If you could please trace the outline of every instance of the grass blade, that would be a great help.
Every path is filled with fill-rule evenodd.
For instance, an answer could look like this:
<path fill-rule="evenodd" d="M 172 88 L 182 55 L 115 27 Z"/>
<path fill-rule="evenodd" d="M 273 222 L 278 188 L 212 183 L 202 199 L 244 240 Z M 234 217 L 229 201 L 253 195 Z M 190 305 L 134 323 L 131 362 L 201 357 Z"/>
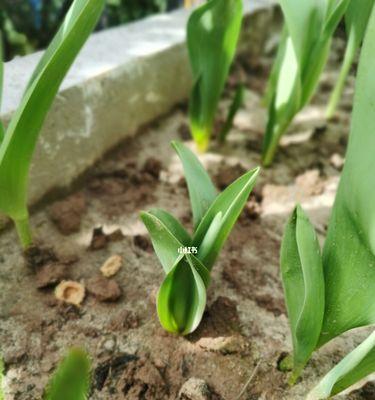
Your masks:
<path fill-rule="evenodd" d="M 326 287 L 326 311 L 320 345 L 350 329 L 375 323 L 375 304 L 373 300 L 375 288 L 375 184 L 373 172 L 375 165 L 374 151 L 375 145 L 375 122 L 373 116 L 375 112 L 375 81 L 373 73 L 375 66 L 375 9 L 373 9 L 362 51 L 357 80 L 351 131 L 345 164 L 334 206 L 323 252 L 323 259 Z"/>
<path fill-rule="evenodd" d="M 193 245 L 199 248 L 197 257 L 210 271 L 221 249 L 230 233 L 242 210 L 245 205 L 254 186 L 259 172 L 259 167 L 243 175 L 223 191 L 216 199 L 203 218 L 197 229 L 193 238 Z M 211 246 L 207 249 L 205 246 L 201 247 L 208 231 L 210 227 L 213 223 L 218 226 L 214 229 L 217 232 L 215 240 L 210 240 Z M 218 214 L 220 217 L 220 222 L 218 225 Z"/>
<path fill-rule="evenodd" d="M 3 41 L 2 34 L 0 31 L 0 111 L 1 109 L 2 102 L 3 86 L 4 64 L 3 59 Z M 0 147 L 3 140 L 5 132 L 2 121 L 0 119 Z"/>
<path fill-rule="evenodd" d="M 11 120 L 0 148 L 0 191 L 2 195 L 0 199 L 0 210 L 17 222 L 21 222 L 21 239 L 26 247 L 30 243 L 30 238 L 27 234 L 28 217 L 27 206 L 27 195 L 28 173 L 33 153 L 41 127 L 56 95 L 62 81 L 78 53 L 95 26 L 104 6 L 104 0 L 75 0 L 72 5 L 60 29 L 42 58 L 33 75 L 23 97 L 20 105 Z"/>
<path fill-rule="evenodd" d="M 194 153 L 181 143 L 179 142 L 172 142 L 172 145 L 176 151 L 183 165 L 185 176 L 187 182 L 193 215 L 194 224 L 195 228 L 200 222 L 202 218 L 217 196 L 217 191 L 206 171 Z"/>
<path fill-rule="evenodd" d="M 195 84 L 193 88 L 190 100 L 190 122 L 192 134 L 200 150 L 205 151 L 208 146 L 220 97 L 225 85 L 231 64 L 233 60 L 240 32 L 242 19 L 242 0 L 210 0 L 193 12 L 189 20 L 187 30 L 187 38 L 190 60 Z"/>
<path fill-rule="evenodd" d="M 4 397 L 3 387 L 4 369 L 4 364 L 2 359 L 0 357 L 0 400 L 4 400 L 5 395 Z"/>
<path fill-rule="evenodd" d="M 281 272 L 289 319 L 291 328 L 294 353 L 294 368 L 291 380 L 291 384 L 296 381 L 317 345 L 322 327 L 324 308 L 324 284 L 322 260 L 319 245 L 314 228 L 301 207 L 297 205 L 286 227 L 281 249 Z"/>
<path fill-rule="evenodd" d="M 158 295 L 157 308 L 159 319 L 162 326 L 169 332 L 184 335 L 191 333 L 197 328 L 202 318 L 206 303 L 206 287 L 200 275 L 196 270 L 194 266 L 190 263 L 188 258 L 184 256 L 173 268 L 168 274 L 160 288 Z"/>
<path fill-rule="evenodd" d="M 375 371 L 375 331 L 366 340 L 350 353 L 324 377 L 322 381 L 309 393 L 307 400 L 322 400 L 327 399 L 343 391 Z"/>
<path fill-rule="evenodd" d="M 72 349 L 66 358 L 62 361 L 47 387 L 42 400 L 87 400 L 90 384 L 90 362 L 85 352 L 79 349 Z"/>

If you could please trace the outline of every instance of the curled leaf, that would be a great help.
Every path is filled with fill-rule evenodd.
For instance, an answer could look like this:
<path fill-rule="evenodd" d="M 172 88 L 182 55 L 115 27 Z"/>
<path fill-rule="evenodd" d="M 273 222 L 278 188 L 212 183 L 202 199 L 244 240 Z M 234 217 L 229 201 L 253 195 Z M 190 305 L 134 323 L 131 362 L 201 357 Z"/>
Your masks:
<path fill-rule="evenodd" d="M 286 227 L 281 249 L 281 272 L 292 337 L 293 346 L 294 368 L 291 383 L 295 382 L 316 347 L 320 334 L 323 320 L 324 306 L 324 284 L 322 260 L 319 245 L 314 228 L 302 209 L 299 205 L 294 211 Z"/>

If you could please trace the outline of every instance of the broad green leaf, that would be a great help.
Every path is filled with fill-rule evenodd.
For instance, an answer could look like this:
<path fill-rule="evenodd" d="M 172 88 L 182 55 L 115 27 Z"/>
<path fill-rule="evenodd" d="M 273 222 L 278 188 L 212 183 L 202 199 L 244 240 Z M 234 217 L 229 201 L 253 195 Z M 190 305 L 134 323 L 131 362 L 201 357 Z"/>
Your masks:
<path fill-rule="evenodd" d="M 196 231 L 193 238 L 193 246 L 198 247 L 198 257 L 208 270 L 210 271 L 220 251 L 245 205 L 254 186 L 259 172 L 259 167 L 246 173 L 223 191 L 216 199 L 203 218 Z M 211 248 L 207 249 L 201 246 L 212 223 L 217 224 L 220 228 L 216 227 L 217 233 L 215 241 L 209 240 L 212 244 Z M 218 215 L 220 215 L 221 224 L 218 224 Z"/>
<path fill-rule="evenodd" d="M 244 84 L 240 83 L 237 87 L 234 97 L 230 106 L 226 120 L 220 132 L 219 136 L 219 140 L 223 143 L 226 139 L 228 134 L 232 128 L 235 117 L 237 113 L 243 105 L 245 88 Z"/>
<path fill-rule="evenodd" d="M 217 196 L 217 191 L 209 176 L 195 154 L 180 142 L 172 142 L 172 145 L 176 151 L 184 167 L 185 178 L 187 182 L 193 215 L 194 226 L 197 227 L 204 215 L 211 205 Z"/>
<path fill-rule="evenodd" d="M 149 213 L 159 219 L 165 226 L 177 239 L 180 242 L 185 246 L 190 246 L 192 240 L 189 234 L 181 224 L 175 217 L 161 209 L 150 209 Z"/>
<path fill-rule="evenodd" d="M 158 295 L 157 308 L 159 319 L 162 326 L 169 332 L 184 335 L 191 333 L 198 327 L 203 315 L 206 303 L 206 287 L 200 275 L 187 257 L 183 257 L 173 268 L 168 274 L 160 288 Z"/>
<path fill-rule="evenodd" d="M 327 112 L 327 117 L 329 118 L 333 117 L 342 94 L 347 77 L 349 73 L 358 49 L 362 42 L 365 34 L 369 18 L 374 4 L 374 0 L 351 0 L 347 9 L 345 17 L 347 33 L 348 33 L 348 38 L 347 45 L 343 62 L 335 87 L 331 96 Z"/>
<path fill-rule="evenodd" d="M 87 400 L 90 386 L 90 362 L 85 352 L 79 349 L 72 349 L 67 356 L 61 363 L 49 383 L 42 400 Z"/>
<path fill-rule="evenodd" d="M 203 151 L 207 148 L 213 128 L 214 120 L 221 94 L 224 88 L 231 64 L 233 60 L 240 32 L 242 19 L 242 0 L 210 0 L 193 12 L 189 20 L 187 30 L 187 42 L 194 81 L 194 85 L 190 100 L 190 121 L 192 134 L 199 148 Z"/>
<path fill-rule="evenodd" d="M 0 400 L 4 400 L 3 384 L 4 370 L 4 366 L 3 361 L 0 357 Z"/>
<path fill-rule="evenodd" d="M 330 398 L 348 388 L 370 374 L 375 372 L 375 331 L 361 344 L 344 358 L 337 366 L 333 368 L 313 390 L 309 394 L 307 400 L 322 400 Z"/>
<path fill-rule="evenodd" d="M 140 216 L 142 220 L 149 232 L 154 249 L 161 263 L 166 274 L 170 272 L 178 260 L 183 257 L 179 253 L 179 248 L 187 245 L 180 242 L 176 237 L 159 218 L 151 213 L 145 212 L 141 212 Z"/>
<path fill-rule="evenodd" d="M 357 80 L 351 131 L 345 165 L 340 183 L 333 210 L 323 253 L 323 262 L 325 274 L 326 290 L 326 308 L 323 328 L 320 345 L 350 329 L 375 323 L 375 303 L 373 297 L 375 290 L 375 183 L 373 172 L 375 165 L 374 151 L 375 147 L 375 122 L 373 116 L 375 112 L 375 81 L 373 73 L 375 66 L 375 9 L 373 9 L 362 51 Z"/>
<path fill-rule="evenodd" d="M 26 220 L 28 216 L 26 203 L 27 199 L 27 193 L 28 175 L 30 164 L 39 133 L 48 111 L 52 104 L 61 83 L 82 46 L 95 26 L 104 6 L 105 0 L 75 0 L 72 5 L 60 29 L 38 65 L 29 84 L 18 109 L 11 120 L 0 148 L 0 210 L 15 220 Z"/>
<path fill-rule="evenodd" d="M 314 228 L 301 207 L 297 205 L 286 227 L 281 249 L 281 268 L 282 278 L 292 336 L 293 348 L 294 368 L 291 383 L 296 380 L 315 349 L 320 335 L 323 320 L 324 306 L 324 284 L 322 260 L 319 245 Z"/>

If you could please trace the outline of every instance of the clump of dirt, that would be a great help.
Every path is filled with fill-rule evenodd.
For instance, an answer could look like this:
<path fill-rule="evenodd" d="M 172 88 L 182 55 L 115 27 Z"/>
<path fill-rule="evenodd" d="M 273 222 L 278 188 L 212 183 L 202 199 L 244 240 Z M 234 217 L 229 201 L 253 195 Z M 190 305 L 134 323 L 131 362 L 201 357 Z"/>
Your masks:
<path fill-rule="evenodd" d="M 87 289 L 89 293 L 90 293 L 101 302 L 112 302 L 116 301 L 121 297 L 122 293 L 121 288 L 115 280 L 106 278 L 101 275 L 97 275 L 97 276 L 90 278 L 87 283 Z"/>

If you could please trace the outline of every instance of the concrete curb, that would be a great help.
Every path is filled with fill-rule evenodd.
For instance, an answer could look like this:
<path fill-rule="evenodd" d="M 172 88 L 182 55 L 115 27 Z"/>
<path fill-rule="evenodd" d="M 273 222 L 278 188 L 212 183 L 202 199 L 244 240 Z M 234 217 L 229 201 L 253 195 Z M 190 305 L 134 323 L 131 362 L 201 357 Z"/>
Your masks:
<path fill-rule="evenodd" d="M 107 151 L 125 138 L 135 134 L 140 127 L 167 112 L 177 103 L 187 98 L 191 87 L 191 77 L 185 43 L 185 28 L 189 14 L 188 10 L 179 10 L 171 13 L 158 15 L 124 26 L 93 34 L 85 46 L 64 82 L 44 125 L 32 167 L 29 194 L 30 206 L 41 199 L 43 195 L 56 188 L 63 188 L 68 186 Z M 240 48 L 257 57 L 267 36 L 274 9 L 275 2 L 271 0 L 246 0 L 244 31 Z M 2 118 L 6 124 L 19 103 L 23 91 L 34 67 L 42 55 L 38 53 L 16 59 L 5 65 L 4 100 Z"/>

